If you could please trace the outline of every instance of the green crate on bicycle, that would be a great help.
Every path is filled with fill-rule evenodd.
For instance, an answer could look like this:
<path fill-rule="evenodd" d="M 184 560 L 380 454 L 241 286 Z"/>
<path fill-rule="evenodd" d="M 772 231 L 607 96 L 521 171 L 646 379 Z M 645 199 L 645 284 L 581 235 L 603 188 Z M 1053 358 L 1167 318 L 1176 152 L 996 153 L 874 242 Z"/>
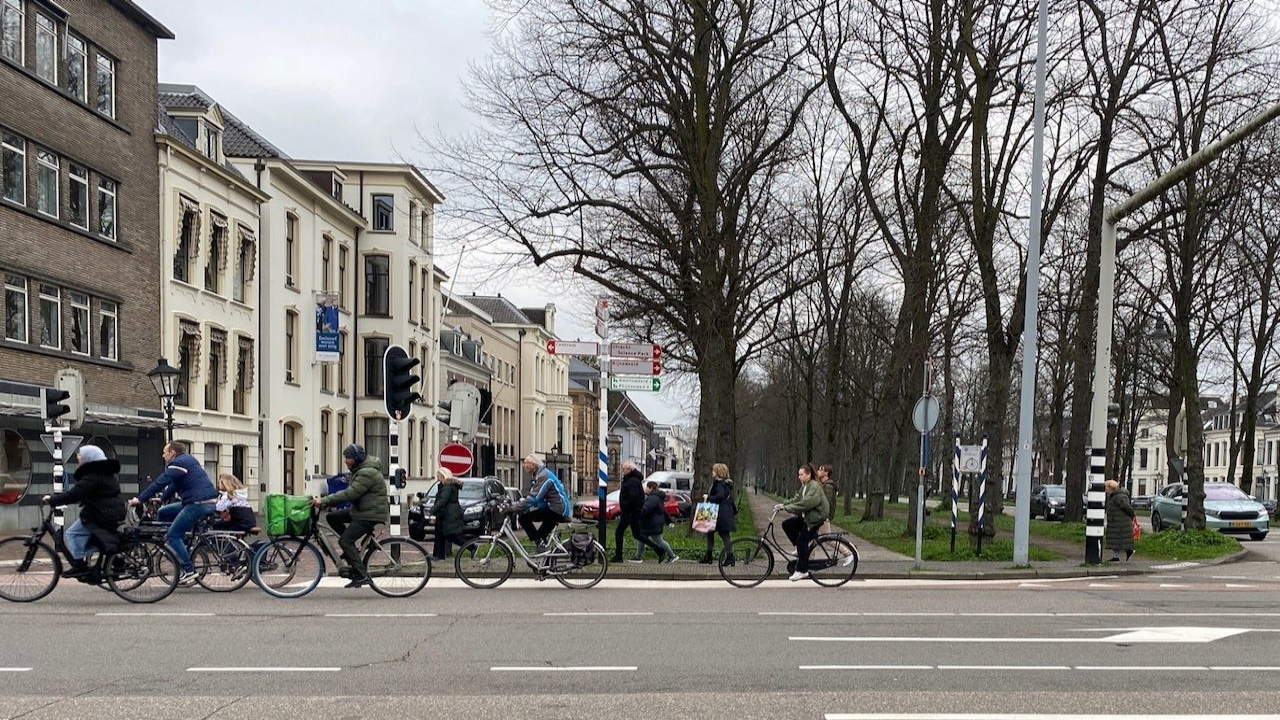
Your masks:
<path fill-rule="evenodd" d="M 268 494 L 266 502 L 267 533 L 270 537 L 293 536 L 304 536 L 310 532 L 311 514 L 310 498 L 305 496 L 297 496 L 281 494 Z"/>

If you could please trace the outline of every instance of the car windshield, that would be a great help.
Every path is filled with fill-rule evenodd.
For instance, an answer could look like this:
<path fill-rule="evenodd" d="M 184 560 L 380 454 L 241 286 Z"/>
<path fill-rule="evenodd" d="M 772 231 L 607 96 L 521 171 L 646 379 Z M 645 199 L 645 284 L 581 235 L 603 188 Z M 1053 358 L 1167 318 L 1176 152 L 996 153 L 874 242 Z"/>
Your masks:
<path fill-rule="evenodd" d="M 1232 485 L 1205 485 L 1206 500 L 1225 501 L 1238 501 L 1251 499 L 1245 493 L 1238 488 Z"/>
<path fill-rule="evenodd" d="M 1061 486 L 1054 486 L 1050 487 L 1046 487 L 1045 489 L 1047 497 L 1056 498 L 1065 498 L 1065 488 Z"/>
<path fill-rule="evenodd" d="M 463 482 L 460 487 L 459 492 L 459 501 L 478 501 L 483 499 L 483 482 Z M 438 482 L 432 485 L 427 493 L 427 499 L 434 500 L 438 492 L 439 486 Z"/>
<path fill-rule="evenodd" d="M 606 495 L 606 501 L 618 502 L 620 491 L 616 490 L 611 492 Z"/>

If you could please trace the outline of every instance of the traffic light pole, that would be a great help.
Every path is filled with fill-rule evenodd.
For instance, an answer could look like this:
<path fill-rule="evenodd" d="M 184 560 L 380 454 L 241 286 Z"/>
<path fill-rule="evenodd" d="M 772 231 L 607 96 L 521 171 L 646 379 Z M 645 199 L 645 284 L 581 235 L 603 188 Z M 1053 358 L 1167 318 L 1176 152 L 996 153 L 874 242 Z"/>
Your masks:
<path fill-rule="evenodd" d="M 608 474 L 608 369 L 607 365 L 608 313 L 608 299 L 600 298 L 597 305 L 597 323 L 596 330 L 601 342 L 602 352 L 597 356 L 600 368 L 599 427 L 598 466 L 598 519 L 597 524 L 599 544 L 608 550 L 606 511 L 606 501 Z M 613 555 L 621 556 L 622 547 L 614 548 Z"/>
<path fill-rule="evenodd" d="M 401 535 L 401 492 L 398 484 L 399 472 L 399 429 L 400 423 L 399 419 L 391 418 L 389 424 L 389 443 L 390 449 L 389 472 L 389 487 L 390 535 L 395 536 Z"/>
<path fill-rule="evenodd" d="M 61 494 L 64 489 L 64 467 L 62 447 L 63 443 L 63 426 L 59 424 L 46 424 L 45 429 L 53 435 L 53 449 L 52 453 L 53 463 L 53 495 Z M 53 508 L 53 520 L 56 527 L 60 529 L 64 527 L 64 507 L 60 505 Z"/>

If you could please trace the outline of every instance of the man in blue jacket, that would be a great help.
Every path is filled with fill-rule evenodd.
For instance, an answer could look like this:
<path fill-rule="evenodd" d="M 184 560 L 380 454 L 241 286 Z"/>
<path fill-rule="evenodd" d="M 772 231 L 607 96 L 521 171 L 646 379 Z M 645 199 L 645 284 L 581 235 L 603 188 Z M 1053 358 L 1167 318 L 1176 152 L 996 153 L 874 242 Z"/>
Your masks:
<path fill-rule="evenodd" d="M 569 510 L 568 497 L 559 479 L 537 456 L 530 454 L 521 462 L 524 472 L 532 476 L 532 491 L 515 506 L 518 523 L 525 531 L 530 540 L 534 541 L 539 554 L 547 552 L 547 540 L 558 523 L 569 520 Z"/>
<path fill-rule="evenodd" d="M 189 584 L 197 578 L 184 537 L 197 523 L 201 518 L 214 513 L 217 499 L 217 491 L 201 464 L 189 454 L 187 446 L 183 443 L 174 441 L 166 444 L 163 451 L 166 467 L 165 471 L 137 496 L 129 500 L 129 505 L 140 505 L 158 493 L 163 492 L 165 498 L 180 495 L 180 502 L 164 506 L 157 513 L 158 520 L 171 522 L 166 538 L 168 545 L 183 567 L 178 584 Z"/>

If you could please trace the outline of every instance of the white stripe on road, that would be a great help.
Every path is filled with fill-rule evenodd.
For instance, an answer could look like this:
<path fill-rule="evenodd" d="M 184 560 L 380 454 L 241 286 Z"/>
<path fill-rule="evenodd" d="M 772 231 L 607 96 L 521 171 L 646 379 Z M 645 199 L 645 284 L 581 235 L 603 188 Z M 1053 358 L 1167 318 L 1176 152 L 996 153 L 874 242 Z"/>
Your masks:
<path fill-rule="evenodd" d="M 186 672 L 248 672 L 255 673 L 278 672 L 340 672 L 342 667 L 286 667 L 195 667 L 187 668 Z"/>
<path fill-rule="evenodd" d="M 939 665 L 935 667 L 939 670 L 990 670 L 1007 671 L 1029 670 L 1038 671 L 1065 670 L 1072 669 L 1068 666 L 1026 666 L 992 665 L 988 666 L 978 665 Z"/>
<path fill-rule="evenodd" d="M 546 617 L 606 617 L 629 616 L 653 616 L 654 612 L 547 612 L 542 615 Z"/>
<path fill-rule="evenodd" d="M 215 616 L 215 613 L 205 612 L 97 612 L 94 616 L 105 617 L 210 617 Z"/>
<path fill-rule="evenodd" d="M 436 613 L 326 613 L 323 617 L 348 618 L 402 618 L 425 617 L 437 617 Z"/>
<path fill-rule="evenodd" d="M 1012 713 L 997 714 L 989 713 L 976 714 L 946 713 L 828 713 L 824 715 L 825 720 L 1105 720 L 1280 720 L 1280 715 L 1242 715 L 1238 714 L 1220 715 L 1197 714 L 1193 715 L 1107 715 L 1091 714 L 1087 715 Z"/>
<path fill-rule="evenodd" d="M 11 668 L 0 668 L 0 672 L 29 672 L 32 668 L 28 667 L 24 668 L 18 667 L 13 667 Z"/>
<path fill-rule="evenodd" d="M 1042 612 L 1026 613 L 963 613 L 949 612 L 929 613 L 907 612 L 812 612 L 760 611 L 756 615 L 765 616 L 836 617 L 975 617 L 1026 618 L 1058 617 L 1063 618 L 1081 617 L 1086 618 L 1123 618 L 1127 617 L 1154 618 L 1198 617 L 1231 618 L 1280 617 L 1280 612 L 1259 612 L 1239 613 L 1217 612 L 1159 612 L 1137 613 L 1087 613 L 1079 612 L 1057 613 Z"/>
<path fill-rule="evenodd" d="M 797 641 L 826 642 L 907 643 L 1005 643 L 1016 644 L 1039 643 L 1096 643 L 1117 644 L 1155 643 L 1207 643 L 1251 631 L 1245 628 L 1171 627 L 1130 628 L 1118 634 L 1097 638 L 1061 637 L 1047 638 L 1012 637 L 942 637 L 890 636 L 790 636 L 788 640 Z M 1114 629 L 1100 629 L 1106 632 L 1114 632 Z M 1269 630 L 1255 630 L 1259 632 L 1269 632 Z"/>
<path fill-rule="evenodd" d="M 639 666 L 496 666 L 489 668 L 492 672 L 567 672 L 590 671 L 636 671 Z"/>
<path fill-rule="evenodd" d="M 1261 672 L 1274 672 L 1280 670 L 1278 666 L 1256 666 L 1252 667 L 1232 666 L 1020 666 L 998 665 L 809 665 L 799 665 L 798 670 L 862 671 L 913 670 L 1010 671 L 1055 671 L 1070 670 L 1086 672 L 1163 672 L 1174 671 L 1197 672 L 1215 671 L 1230 672 L 1248 671 Z M 1048 715 L 1036 715 L 1037 718 L 1056 717 Z"/>
<path fill-rule="evenodd" d="M 815 665 L 800 665 L 799 670 L 929 670 L 934 669 L 933 666 L 927 665 Z"/>

